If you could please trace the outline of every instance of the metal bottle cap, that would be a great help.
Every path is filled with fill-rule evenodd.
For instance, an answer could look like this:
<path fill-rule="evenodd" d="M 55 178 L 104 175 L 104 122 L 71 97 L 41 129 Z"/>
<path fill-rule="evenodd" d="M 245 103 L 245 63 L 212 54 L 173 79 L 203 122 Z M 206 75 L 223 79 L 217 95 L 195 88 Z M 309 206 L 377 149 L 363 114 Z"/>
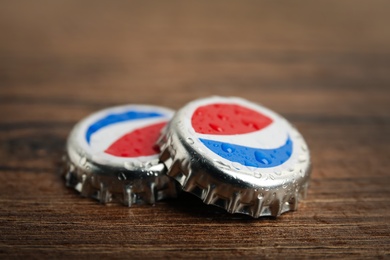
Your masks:
<path fill-rule="evenodd" d="M 102 203 L 107 203 L 112 201 L 121 202 L 129 207 L 133 204 L 147 203 L 152 204 L 161 199 L 176 196 L 176 184 L 165 173 L 166 169 L 163 164 L 159 162 L 158 156 L 159 150 L 155 144 L 161 130 L 173 115 L 173 111 L 160 107 L 141 105 L 126 105 L 105 109 L 97 112 L 80 121 L 73 129 L 68 138 L 66 150 L 66 164 L 65 177 L 67 186 L 72 187 L 78 191 L 84 196 L 98 199 Z"/>
<path fill-rule="evenodd" d="M 250 215 L 256 218 L 260 216 L 278 216 L 285 212 L 297 209 L 298 202 L 305 197 L 310 173 L 310 156 L 306 143 L 296 129 L 289 124 L 283 117 L 264 107 L 239 98 L 210 97 L 191 102 L 178 111 L 167 126 L 158 142 L 161 150 L 160 160 L 169 168 L 167 174 L 177 180 L 185 191 L 192 193 L 201 198 L 205 203 L 219 206 L 231 213 L 241 213 Z"/>

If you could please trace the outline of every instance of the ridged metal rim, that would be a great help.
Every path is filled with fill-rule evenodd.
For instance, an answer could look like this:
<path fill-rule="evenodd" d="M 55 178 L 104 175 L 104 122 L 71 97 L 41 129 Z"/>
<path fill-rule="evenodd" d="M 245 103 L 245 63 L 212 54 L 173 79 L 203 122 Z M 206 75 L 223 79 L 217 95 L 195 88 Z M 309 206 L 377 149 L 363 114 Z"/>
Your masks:
<path fill-rule="evenodd" d="M 115 173 L 111 171 L 110 175 L 105 175 L 97 174 L 79 167 L 70 161 L 68 156 L 64 156 L 64 164 L 62 174 L 65 179 L 66 186 L 72 188 L 80 193 L 84 197 L 92 198 L 98 200 L 101 204 L 114 203 L 119 203 L 124 205 L 130 207 L 134 204 L 154 204 L 158 201 L 164 199 L 177 197 L 178 189 L 174 181 L 164 174 L 164 165 L 160 164 L 156 165 L 154 169 L 159 171 L 150 171 L 147 177 L 140 179 L 125 179 L 127 175 L 131 175 L 131 172 L 127 172 L 125 176 L 124 171 L 118 171 Z"/>

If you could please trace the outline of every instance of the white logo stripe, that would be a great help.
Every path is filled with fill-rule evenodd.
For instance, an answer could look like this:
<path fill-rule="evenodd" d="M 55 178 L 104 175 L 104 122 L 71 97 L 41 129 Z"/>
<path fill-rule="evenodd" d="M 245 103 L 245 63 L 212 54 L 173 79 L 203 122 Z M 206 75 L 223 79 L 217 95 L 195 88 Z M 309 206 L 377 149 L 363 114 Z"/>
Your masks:
<path fill-rule="evenodd" d="M 271 149 L 279 147 L 285 144 L 288 135 L 285 129 L 286 129 L 285 123 L 284 121 L 276 120 L 270 125 L 258 131 L 245 134 L 227 135 L 217 135 L 201 134 L 197 134 L 199 138 L 217 141 L 230 143 L 249 147 L 267 149 Z"/>
<path fill-rule="evenodd" d="M 91 136 L 91 140 L 90 145 L 92 151 L 99 152 L 103 152 L 108 148 L 116 141 L 121 137 L 126 134 L 135 130 L 136 129 L 162 122 L 165 122 L 167 119 L 163 117 L 157 118 L 150 118 L 134 120 L 113 124 L 103 128 L 98 131 Z"/>

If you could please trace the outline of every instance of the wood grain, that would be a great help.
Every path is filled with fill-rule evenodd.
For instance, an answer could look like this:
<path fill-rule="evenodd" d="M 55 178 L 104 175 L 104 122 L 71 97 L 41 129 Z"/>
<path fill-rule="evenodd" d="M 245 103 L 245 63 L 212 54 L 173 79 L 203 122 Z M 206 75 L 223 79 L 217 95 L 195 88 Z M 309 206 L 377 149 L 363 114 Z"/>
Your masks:
<path fill-rule="evenodd" d="M 390 30 L 389 1 L 325 1 L 273 2 L 245 1 L 138 2 L 120 1 L 2 1 L 0 8 L 0 258 L 225 258 L 390 258 Z M 60 175 L 58 161 L 62 154 L 68 133 L 74 124 L 89 113 L 108 106 L 129 103 L 149 103 L 177 109 L 192 99 L 209 95 L 240 96 L 265 105 L 280 113 L 293 122 L 305 137 L 310 147 L 314 166 L 307 199 L 300 204 L 298 211 L 284 214 L 279 218 L 252 219 L 242 215 L 231 215 L 217 208 L 205 205 L 191 195 L 182 194 L 179 199 L 160 202 L 153 206 L 136 206 L 129 208 L 118 205 L 103 206 L 66 188 Z"/>

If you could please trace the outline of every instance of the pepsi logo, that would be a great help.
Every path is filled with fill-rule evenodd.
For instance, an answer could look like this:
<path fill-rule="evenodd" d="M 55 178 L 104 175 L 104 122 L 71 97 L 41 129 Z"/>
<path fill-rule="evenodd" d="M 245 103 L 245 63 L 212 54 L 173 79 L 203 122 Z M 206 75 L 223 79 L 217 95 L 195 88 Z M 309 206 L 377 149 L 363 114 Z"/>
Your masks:
<path fill-rule="evenodd" d="M 271 168 L 280 166 L 286 163 L 291 157 L 293 153 L 293 142 L 287 126 L 285 120 L 269 110 L 263 109 L 259 106 L 250 106 L 241 102 L 216 102 L 212 103 L 202 104 L 194 108 L 192 114 L 190 123 L 202 145 L 214 154 L 223 159 L 231 163 L 237 163 L 247 167 L 262 168 Z"/>
<path fill-rule="evenodd" d="M 97 160 L 102 158 L 105 162 L 126 161 L 134 159 L 140 161 L 147 160 L 158 157 L 159 149 L 155 144 L 160 134 L 161 130 L 171 118 L 173 114 L 172 110 L 151 106 L 123 106 L 121 107 L 116 107 L 104 110 L 92 115 L 81 122 L 77 132 L 79 143 L 82 143 L 85 150 Z"/>

